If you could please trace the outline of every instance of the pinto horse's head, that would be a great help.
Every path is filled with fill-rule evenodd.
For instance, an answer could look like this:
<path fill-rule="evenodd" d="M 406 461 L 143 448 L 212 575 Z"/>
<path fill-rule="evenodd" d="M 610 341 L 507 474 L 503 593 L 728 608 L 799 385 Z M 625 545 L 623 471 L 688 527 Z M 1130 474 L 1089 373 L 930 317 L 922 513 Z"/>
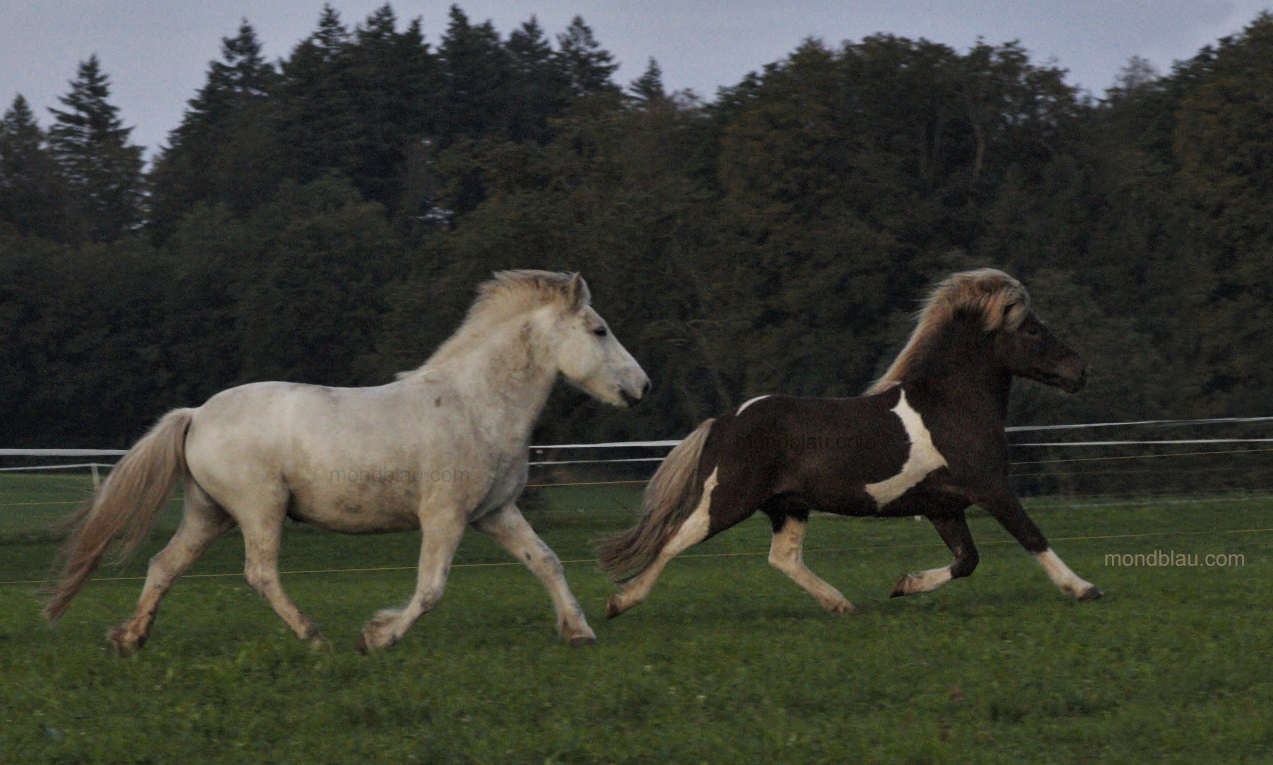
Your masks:
<path fill-rule="evenodd" d="M 1030 308 L 1016 304 L 1008 304 L 1004 309 L 1005 320 L 1012 311 L 1023 312 L 1016 321 L 1004 321 L 995 339 L 995 353 L 998 361 L 1014 375 L 1024 377 L 1074 393 L 1082 389 L 1086 382 L 1088 366 L 1080 355 L 1056 337 L 1049 327 Z"/>

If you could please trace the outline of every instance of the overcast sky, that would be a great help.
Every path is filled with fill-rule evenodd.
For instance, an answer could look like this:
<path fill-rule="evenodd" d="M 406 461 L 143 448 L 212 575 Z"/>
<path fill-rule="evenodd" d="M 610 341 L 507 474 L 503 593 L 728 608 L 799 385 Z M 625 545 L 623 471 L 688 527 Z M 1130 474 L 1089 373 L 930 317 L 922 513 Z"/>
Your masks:
<path fill-rule="evenodd" d="M 1038 62 L 1050 60 L 1069 71 L 1069 81 L 1100 95 L 1131 56 L 1145 56 L 1162 71 L 1222 36 L 1238 32 L 1273 0 L 869 0 L 732 0 L 525 0 L 521 2 L 469 0 L 459 3 L 473 21 L 492 19 L 503 35 L 534 14 L 552 35 L 564 29 L 573 15 L 581 15 L 621 64 L 616 80 L 624 85 L 641 74 L 651 56 L 659 61 L 668 89 L 690 88 L 710 99 L 719 86 L 734 84 L 746 73 L 785 56 L 808 35 L 834 44 L 882 31 L 945 43 L 962 50 L 981 37 L 992 44 L 1018 39 Z M 47 126 L 50 118 L 45 107 L 56 105 L 80 61 L 96 52 L 113 83 L 113 97 L 136 142 L 153 150 L 178 123 L 186 103 L 203 82 L 209 61 L 219 56 L 220 38 L 234 33 L 245 16 L 259 32 L 269 59 L 282 57 L 315 27 L 323 0 L 0 0 L 0 96 L 6 109 L 16 93 L 23 93 Z M 435 45 L 445 28 L 449 2 L 394 1 L 400 21 L 421 16 L 427 40 Z M 364 18 L 384 0 L 333 0 L 333 5 L 350 26 Z"/>

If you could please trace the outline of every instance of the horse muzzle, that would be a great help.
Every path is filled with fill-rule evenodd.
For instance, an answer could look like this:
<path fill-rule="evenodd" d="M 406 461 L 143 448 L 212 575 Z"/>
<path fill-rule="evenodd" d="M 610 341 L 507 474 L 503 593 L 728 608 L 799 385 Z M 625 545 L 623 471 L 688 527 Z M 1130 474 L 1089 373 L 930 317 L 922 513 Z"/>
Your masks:
<path fill-rule="evenodd" d="M 1088 365 L 1084 362 L 1079 362 L 1073 370 L 1067 370 L 1059 376 L 1058 382 L 1060 387 L 1068 393 L 1073 394 L 1078 392 L 1083 389 L 1086 385 L 1088 373 Z"/>
<path fill-rule="evenodd" d="M 641 401 L 649 392 L 652 386 L 647 377 L 643 382 L 635 395 L 629 391 L 626 387 L 620 387 L 620 395 L 626 407 L 631 408 Z"/>

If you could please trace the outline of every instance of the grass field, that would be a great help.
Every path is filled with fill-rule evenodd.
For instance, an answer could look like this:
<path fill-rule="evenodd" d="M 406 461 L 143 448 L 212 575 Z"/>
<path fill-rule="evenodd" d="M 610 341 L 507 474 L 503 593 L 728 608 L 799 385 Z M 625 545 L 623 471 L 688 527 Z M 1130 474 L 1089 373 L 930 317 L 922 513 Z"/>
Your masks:
<path fill-rule="evenodd" d="M 887 598 L 899 573 L 948 563 L 949 556 L 927 522 L 814 518 L 805 560 L 859 607 L 856 616 L 833 617 L 765 562 L 769 532 L 763 519 L 750 521 L 672 563 L 647 603 L 611 623 L 602 616 L 609 587 L 587 559 L 589 538 L 626 524 L 636 491 L 624 488 L 566 488 L 543 492 L 543 508 L 527 516 L 566 563 L 567 576 L 599 636 L 597 645 L 573 650 L 555 641 L 549 597 L 526 569 L 509 563 L 504 553 L 475 534 L 464 540 L 443 601 L 394 649 L 366 658 L 352 650 L 359 628 L 377 609 L 405 601 L 413 586 L 417 536 L 345 537 L 291 527 L 285 541 L 283 568 L 294 571 L 397 567 L 390 570 L 285 575 L 286 589 L 337 647 L 332 654 L 313 653 L 298 642 L 240 578 L 241 542 L 233 535 L 217 543 L 167 598 L 145 651 L 125 660 L 106 654 L 102 634 L 131 613 L 141 582 L 101 579 L 88 586 L 55 630 L 40 621 L 33 583 L 46 571 L 55 546 L 47 523 L 73 505 L 22 504 L 70 501 L 83 491 L 83 478 L 0 477 L 0 652 L 0 761 L 8 763 L 401 762 L 439 763 L 1168 762 L 1273 762 L 1273 504 L 1266 500 L 1039 508 L 1033 514 L 1070 566 L 1108 592 L 1100 602 L 1077 603 L 1057 592 L 1040 569 L 993 521 L 979 514 L 970 520 L 983 557 L 976 574 L 927 596 Z M 1105 566 L 1106 553 L 1241 553 L 1242 566 L 1166 568 Z M 101 577 L 141 575 L 148 549 L 122 570 L 103 570 Z M 151 539 L 154 550 L 173 526 L 169 515 Z"/>

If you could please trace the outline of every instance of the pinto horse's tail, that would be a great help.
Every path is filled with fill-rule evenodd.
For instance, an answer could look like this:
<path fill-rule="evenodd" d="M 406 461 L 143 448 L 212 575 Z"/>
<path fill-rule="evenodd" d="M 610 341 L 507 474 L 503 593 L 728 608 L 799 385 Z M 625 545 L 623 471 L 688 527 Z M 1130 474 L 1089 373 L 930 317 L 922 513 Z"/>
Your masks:
<path fill-rule="evenodd" d="M 66 523 L 71 532 L 55 563 L 61 565 L 56 581 L 46 590 L 43 614 L 52 623 L 56 623 L 99 564 L 114 540 L 119 539 L 116 553 L 121 561 L 127 558 L 143 540 L 178 480 L 186 475 L 185 443 L 186 433 L 192 419 L 193 409 L 177 409 L 167 414 L 125 454 L 87 504 Z"/>
<path fill-rule="evenodd" d="M 623 532 L 603 538 L 597 542 L 598 568 L 619 583 L 626 582 L 648 568 L 681 525 L 693 512 L 700 500 L 703 489 L 699 467 L 700 459 L 714 419 L 708 419 L 701 424 L 675 448 L 661 464 L 644 491 L 642 514 L 635 526 Z"/>

